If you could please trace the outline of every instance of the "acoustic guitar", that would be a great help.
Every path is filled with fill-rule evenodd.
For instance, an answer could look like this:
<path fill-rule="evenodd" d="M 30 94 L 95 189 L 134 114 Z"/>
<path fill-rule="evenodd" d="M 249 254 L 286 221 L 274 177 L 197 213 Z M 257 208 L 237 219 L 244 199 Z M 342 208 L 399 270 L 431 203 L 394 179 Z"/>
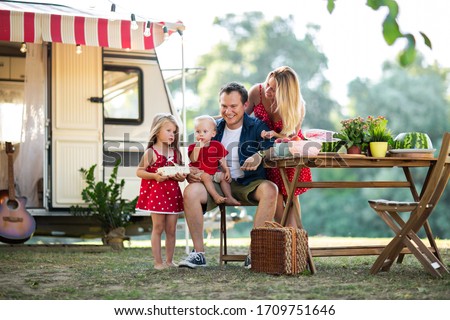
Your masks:
<path fill-rule="evenodd" d="M 26 202 L 26 198 L 21 197 L 16 198 L 15 194 L 14 183 L 13 160 L 14 147 L 10 142 L 6 142 L 6 151 L 8 158 L 8 195 L 3 195 L 3 197 L 0 201 L 0 241 L 13 244 L 22 243 L 30 239 L 35 231 L 36 225 L 34 218 L 25 210 Z"/>

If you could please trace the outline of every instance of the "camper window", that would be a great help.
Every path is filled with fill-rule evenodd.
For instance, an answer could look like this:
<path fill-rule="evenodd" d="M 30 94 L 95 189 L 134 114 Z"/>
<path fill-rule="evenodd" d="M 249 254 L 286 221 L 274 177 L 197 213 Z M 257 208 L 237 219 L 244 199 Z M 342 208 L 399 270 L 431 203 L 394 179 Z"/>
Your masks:
<path fill-rule="evenodd" d="M 104 111 L 105 123 L 110 124 L 141 124 L 143 120 L 143 97 L 142 73 L 141 69 L 135 67 L 115 66 L 104 65 Z"/>

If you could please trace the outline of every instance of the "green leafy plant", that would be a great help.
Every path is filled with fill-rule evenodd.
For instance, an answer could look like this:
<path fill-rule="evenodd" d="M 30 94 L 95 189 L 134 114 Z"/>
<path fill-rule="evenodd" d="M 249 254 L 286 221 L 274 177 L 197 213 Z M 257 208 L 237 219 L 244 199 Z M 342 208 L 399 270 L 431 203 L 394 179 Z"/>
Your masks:
<path fill-rule="evenodd" d="M 392 133 L 387 127 L 388 120 L 385 117 L 381 116 L 376 117 L 376 118 L 372 116 L 368 116 L 366 121 L 368 129 L 368 133 L 370 142 L 387 142 L 391 145 L 393 141 Z"/>
<path fill-rule="evenodd" d="M 353 146 L 357 146 L 361 148 L 361 150 L 365 150 L 367 148 L 368 142 L 370 142 L 369 136 L 367 132 L 367 124 L 365 120 L 361 117 L 355 117 L 357 118 L 352 118 L 340 121 L 342 126 L 341 131 L 333 135 L 334 138 L 338 138 L 345 142 L 345 147 L 349 148 Z"/>
<path fill-rule="evenodd" d="M 406 39 L 406 46 L 399 54 L 398 59 L 401 66 L 405 67 L 411 65 L 415 60 L 417 55 L 416 42 L 416 37 L 410 33 L 405 33 L 400 30 L 397 20 L 400 11 L 397 1 L 393 0 L 367 0 L 366 5 L 376 11 L 384 7 L 388 10 L 382 25 L 382 32 L 386 43 L 390 46 L 394 44 L 397 39 Z M 432 45 L 431 41 L 425 33 L 419 32 L 423 39 L 425 45 L 432 49 Z M 327 0 L 327 8 L 330 14 L 334 11 L 336 0 Z"/>
<path fill-rule="evenodd" d="M 87 186 L 82 190 L 81 195 L 83 200 L 87 205 L 87 207 L 75 206 L 71 206 L 71 211 L 74 215 L 95 217 L 100 223 L 106 235 L 111 231 L 119 227 L 125 227 L 130 224 L 131 215 L 135 212 L 137 197 L 133 201 L 128 201 L 122 198 L 122 193 L 125 183 L 124 179 L 117 181 L 117 173 L 120 160 L 116 162 L 108 182 L 99 181 L 95 182 L 95 171 L 96 165 L 93 165 L 88 169 L 81 168 L 80 171 L 83 175 Z"/>

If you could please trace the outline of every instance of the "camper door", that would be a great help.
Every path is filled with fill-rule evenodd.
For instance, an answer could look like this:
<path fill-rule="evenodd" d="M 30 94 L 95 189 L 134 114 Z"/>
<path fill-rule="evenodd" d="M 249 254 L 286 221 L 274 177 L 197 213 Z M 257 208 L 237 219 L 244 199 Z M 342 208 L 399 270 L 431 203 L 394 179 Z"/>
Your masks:
<path fill-rule="evenodd" d="M 51 139 L 51 188 L 52 192 L 51 201 L 53 208 L 60 208 L 69 207 L 74 204 L 82 203 L 80 192 L 85 187 L 79 168 L 88 168 L 93 165 L 97 164 L 97 177 L 102 177 L 102 149 L 103 139 L 102 135 L 103 117 L 102 103 L 91 102 L 90 97 L 102 97 L 102 49 L 98 47 L 83 47 L 83 53 L 77 55 L 75 45 L 52 43 L 52 93 L 51 124 L 52 128 Z"/>

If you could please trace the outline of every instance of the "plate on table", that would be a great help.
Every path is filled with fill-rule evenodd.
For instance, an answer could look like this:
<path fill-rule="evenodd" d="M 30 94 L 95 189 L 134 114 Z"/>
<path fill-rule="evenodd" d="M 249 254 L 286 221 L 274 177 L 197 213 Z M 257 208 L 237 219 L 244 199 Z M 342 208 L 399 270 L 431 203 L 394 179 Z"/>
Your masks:
<path fill-rule="evenodd" d="M 389 156 L 394 157 L 401 157 L 408 158 L 408 157 L 415 158 L 432 158 L 436 149 L 391 149 L 393 150 L 389 150 Z"/>
<path fill-rule="evenodd" d="M 433 153 L 437 150 L 435 149 L 392 149 L 388 152 L 396 154 L 395 153 L 399 154 L 406 153 Z"/>
<path fill-rule="evenodd" d="M 364 154 L 353 154 L 343 153 L 342 152 L 341 157 L 346 158 L 346 157 L 349 158 L 357 158 L 366 157 L 366 155 Z"/>
<path fill-rule="evenodd" d="M 332 156 L 341 155 L 345 153 L 333 152 L 319 152 L 318 155 L 325 156 Z"/>

